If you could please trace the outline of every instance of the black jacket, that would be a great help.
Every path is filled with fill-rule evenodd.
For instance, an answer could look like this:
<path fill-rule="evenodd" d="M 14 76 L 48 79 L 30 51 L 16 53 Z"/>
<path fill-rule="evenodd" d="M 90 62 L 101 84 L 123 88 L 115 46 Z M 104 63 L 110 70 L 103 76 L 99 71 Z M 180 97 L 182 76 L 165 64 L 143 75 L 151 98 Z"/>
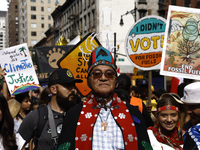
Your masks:
<path fill-rule="evenodd" d="M 59 136 L 58 146 L 67 142 L 70 142 L 71 144 L 70 150 L 74 150 L 75 148 L 75 139 L 77 124 L 79 117 L 81 111 L 83 106 L 83 103 L 81 103 L 77 105 L 69 110 L 66 115 L 64 119 L 64 121 L 62 131 L 60 137 Z M 138 140 L 138 149 L 140 150 L 144 150 L 144 148 L 142 145 L 142 141 L 145 141 L 150 144 L 149 138 L 147 132 L 144 119 L 142 115 L 138 109 L 136 107 L 129 104 L 127 104 L 127 108 L 128 108 L 131 115 L 139 119 L 140 121 L 140 123 L 134 122 L 135 124 Z"/>

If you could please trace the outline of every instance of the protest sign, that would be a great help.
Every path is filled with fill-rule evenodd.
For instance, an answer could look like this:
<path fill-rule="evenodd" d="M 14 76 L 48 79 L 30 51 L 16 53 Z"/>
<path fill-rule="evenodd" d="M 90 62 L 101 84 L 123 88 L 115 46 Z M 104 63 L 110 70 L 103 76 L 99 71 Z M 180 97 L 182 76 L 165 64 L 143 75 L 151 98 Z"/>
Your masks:
<path fill-rule="evenodd" d="M 166 29 L 165 34 L 164 45 L 161 65 L 160 74 L 169 76 L 173 76 L 187 78 L 196 79 L 200 79 L 200 40 L 199 33 L 200 27 L 199 23 L 200 17 L 199 9 L 190 8 L 186 7 L 174 6 L 169 6 Z"/>
<path fill-rule="evenodd" d="M 95 38 L 92 38 L 91 34 L 89 34 L 83 38 L 80 42 L 69 51 L 58 61 L 58 65 L 62 68 L 68 68 L 73 74 L 76 79 L 81 79 L 84 81 L 81 83 L 76 84 L 76 86 L 78 90 L 83 96 L 87 96 L 90 92 L 91 90 L 87 85 L 87 78 L 88 62 L 92 49 L 92 47 L 95 48 L 99 46 L 100 46 L 100 42 Z"/>
<path fill-rule="evenodd" d="M 165 24 L 166 20 L 164 18 L 157 16 L 152 16 L 154 15 L 150 16 L 147 16 L 142 18 L 135 23 L 128 33 L 127 37 L 126 38 L 126 50 L 128 58 L 133 65 L 139 69 L 144 70 L 151 70 L 160 69 L 160 65 L 162 53 L 164 39 L 165 29 Z"/>
<path fill-rule="evenodd" d="M 40 86 L 37 78 L 32 60 L 30 56 L 29 50 L 26 43 L 8 48 L 1 50 L 0 51 L 0 62 L 2 70 L 4 68 L 5 68 L 6 76 L 5 75 L 6 82 L 8 86 L 9 92 L 10 90 L 11 95 L 14 95 L 28 91 L 35 88 L 39 88 Z"/>
<path fill-rule="evenodd" d="M 48 81 L 49 75 L 56 69 L 60 67 L 57 64 L 58 60 L 63 57 L 65 53 L 71 49 L 74 45 L 69 45 L 71 46 L 65 45 L 67 46 L 52 46 L 40 47 L 36 47 L 35 51 L 36 51 L 35 59 L 37 67 L 36 73 L 40 82 L 43 83 L 49 82 Z"/>

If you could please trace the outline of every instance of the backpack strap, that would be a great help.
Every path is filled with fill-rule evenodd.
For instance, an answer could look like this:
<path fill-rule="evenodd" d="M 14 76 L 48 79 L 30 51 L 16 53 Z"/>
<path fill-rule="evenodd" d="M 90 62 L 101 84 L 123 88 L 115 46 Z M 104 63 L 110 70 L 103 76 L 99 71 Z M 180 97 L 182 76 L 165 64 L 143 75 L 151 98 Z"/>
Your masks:
<path fill-rule="evenodd" d="M 37 149 L 38 144 L 38 140 L 41 135 L 42 132 L 45 124 L 48 119 L 48 110 L 46 105 L 41 105 L 37 108 L 38 112 L 38 119 L 37 128 L 36 126 L 34 134 L 33 139 L 35 147 L 34 149 Z"/>
<path fill-rule="evenodd" d="M 48 114 L 49 124 L 51 131 L 51 137 L 54 141 L 55 147 L 56 150 L 57 148 L 57 146 L 58 142 L 57 144 L 58 135 L 57 134 L 55 122 L 52 110 L 50 105 L 47 106 L 48 110 Z"/>

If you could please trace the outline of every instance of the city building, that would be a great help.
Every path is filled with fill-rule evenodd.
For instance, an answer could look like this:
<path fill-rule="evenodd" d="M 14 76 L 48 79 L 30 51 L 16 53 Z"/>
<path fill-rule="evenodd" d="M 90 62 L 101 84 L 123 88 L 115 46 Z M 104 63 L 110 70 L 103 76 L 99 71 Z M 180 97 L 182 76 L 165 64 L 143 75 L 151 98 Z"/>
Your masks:
<path fill-rule="evenodd" d="M 7 11 L 0 11 L 0 50 L 7 48 L 6 47 L 6 17 Z"/>
<path fill-rule="evenodd" d="M 8 22 L 7 26 L 8 26 L 7 30 L 8 36 L 8 42 L 7 40 L 8 45 L 7 46 L 9 47 L 14 46 L 19 44 L 19 27 L 18 6 L 18 0 L 10 0 L 9 5 L 7 18 Z"/>
<path fill-rule="evenodd" d="M 53 20 L 51 16 L 51 14 L 55 9 L 57 6 L 61 5 L 66 1 L 64 0 L 18 0 L 18 4 L 19 16 L 18 21 L 19 19 L 19 43 L 27 43 L 28 46 L 31 47 L 33 46 L 43 38 L 45 37 L 45 33 L 53 24 Z"/>

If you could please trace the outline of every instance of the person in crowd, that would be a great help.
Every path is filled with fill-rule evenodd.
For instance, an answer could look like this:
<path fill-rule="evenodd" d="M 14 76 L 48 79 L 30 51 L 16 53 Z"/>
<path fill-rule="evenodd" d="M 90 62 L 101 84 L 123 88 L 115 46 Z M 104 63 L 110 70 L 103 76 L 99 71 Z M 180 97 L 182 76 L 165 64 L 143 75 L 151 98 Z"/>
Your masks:
<path fill-rule="evenodd" d="M 160 97 L 162 94 L 167 93 L 167 91 L 163 89 L 158 89 L 154 91 L 153 90 L 151 97 L 151 99 L 155 99 L 156 101 L 157 103 L 157 101 Z"/>
<path fill-rule="evenodd" d="M 131 86 L 130 96 L 131 96 L 139 98 L 139 88 L 136 86 Z"/>
<path fill-rule="evenodd" d="M 56 149 L 57 145 L 57 140 L 59 136 L 62 129 L 63 117 L 65 113 L 70 107 L 74 106 L 77 102 L 75 93 L 76 93 L 75 83 L 79 83 L 83 81 L 79 79 L 75 79 L 71 71 L 67 69 L 59 69 L 61 68 L 57 69 L 51 74 L 49 78 L 48 85 L 51 95 L 50 101 L 47 105 L 43 105 L 39 106 L 36 110 L 31 111 L 24 120 L 21 125 L 18 132 L 24 140 L 24 143 L 28 143 L 33 137 L 34 146 L 35 144 L 35 149 L 40 150 L 51 150 Z"/>
<path fill-rule="evenodd" d="M 31 101 L 31 110 L 33 110 L 37 109 L 37 108 L 39 105 L 39 100 L 40 92 L 39 88 L 35 88 L 37 89 L 30 90 L 29 93 Z"/>
<path fill-rule="evenodd" d="M 113 58 L 111 52 L 101 46 L 92 51 L 88 64 L 88 74 L 87 79 L 88 85 L 92 91 L 87 100 L 84 101 L 69 110 L 66 115 L 64 119 L 63 128 L 60 136 L 58 145 L 60 149 L 68 149 L 72 150 L 77 149 L 88 149 L 86 150 L 97 149 L 111 150 L 118 149 L 144 149 L 147 147 L 151 147 L 143 117 L 140 112 L 137 108 L 121 100 L 114 91 L 118 84 L 117 81 L 117 69 L 114 63 Z"/>
<path fill-rule="evenodd" d="M 154 118 L 154 116 L 152 112 L 156 107 L 157 103 L 155 99 L 151 99 L 151 104 L 148 103 L 148 81 L 143 79 L 143 80 L 140 81 L 138 85 L 139 89 L 139 98 L 141 98 L 146 106 L 148 110 L 148 111 L 151 115 L 152 118 Z M 152 84 L 151 87 L 151 95 L 152 93 L 153 91 L 154 93 L 154 88 Z"/>
<path fill-rule="evenodd" d="M 187 85 L 184 89 L 184 94 L 182 98 L 183 103 L 187 106 L 187 112 L 190 116 L 190 120 L 184 125 L 183 130 L 186 131 L 184 135 L 184 145 L 183 149 L 186 150 L 196 150 L 200 149 L 200 83 L 199 81 Z"/>
<path fill-rule="evenodd" d="M 18 113 L 14 119 L 14 129 L 15 135 L 18 131 L 19 127 L 23 121 L 24 119 L 30 111 L 31 105 L 30 99 L 29 92 L 26 92 L 22 93 L 15 95 L 15 98 L 21 105 L 20 109 Z"/>
<path fill-rule="evenodd" d="M 41 92 L 39 98 L 39 105 L 43 105 L 41 104 L 47 105 L 48 104 L 50 100 L 52 95 L 49 88 L 47 87 L 45 87 Z"/>
<path fill-rule="evenodd" d="M 148 132 L 152 147 L 156 150 L 182 150 L 183 142 L 182 135 L 182 131 L 179 124 L 180 114 L 181 110 L 182 112 L 182 107 L 183 103 L 178 95 L 174 93 L 164 93 L 160 98 L 158 101 L 157 106 L 157 111 L 156 115 L 158 122 L 155 126 L 151 127 L 148 128 Z"/>
<path fill-rule="evenodd" d="M 126 101 L 126 102 L 131 104 L 132 105 L 137 107 L 140 111 L 145 119 L 145 121 L 146 127 L 153 126 L 153 122 L 144 103 L 143 103 L 142 99 L 136 98 L 138 97 L 130 96 L 132 94 L 130 93 L 131 87 L 131 78 L 126 74 L 122 74 L 117 77 L 117 79 L 118 85 L 116 89 L 115 88 L 115 93 L 117 93 L 117 94 L 121 99 Z"/>
<path fill-rule="evenodd" d="M 14 122 L 12 117 L 9 111 L 9 110 L 8 106 L 7 101 L 3 95 L 1 93 L 0 96 L 0 149 L 3 150 L 17 150 L 18 148 L 17 144 L 16 143 L 16 139 L 14 133 Z"/>

